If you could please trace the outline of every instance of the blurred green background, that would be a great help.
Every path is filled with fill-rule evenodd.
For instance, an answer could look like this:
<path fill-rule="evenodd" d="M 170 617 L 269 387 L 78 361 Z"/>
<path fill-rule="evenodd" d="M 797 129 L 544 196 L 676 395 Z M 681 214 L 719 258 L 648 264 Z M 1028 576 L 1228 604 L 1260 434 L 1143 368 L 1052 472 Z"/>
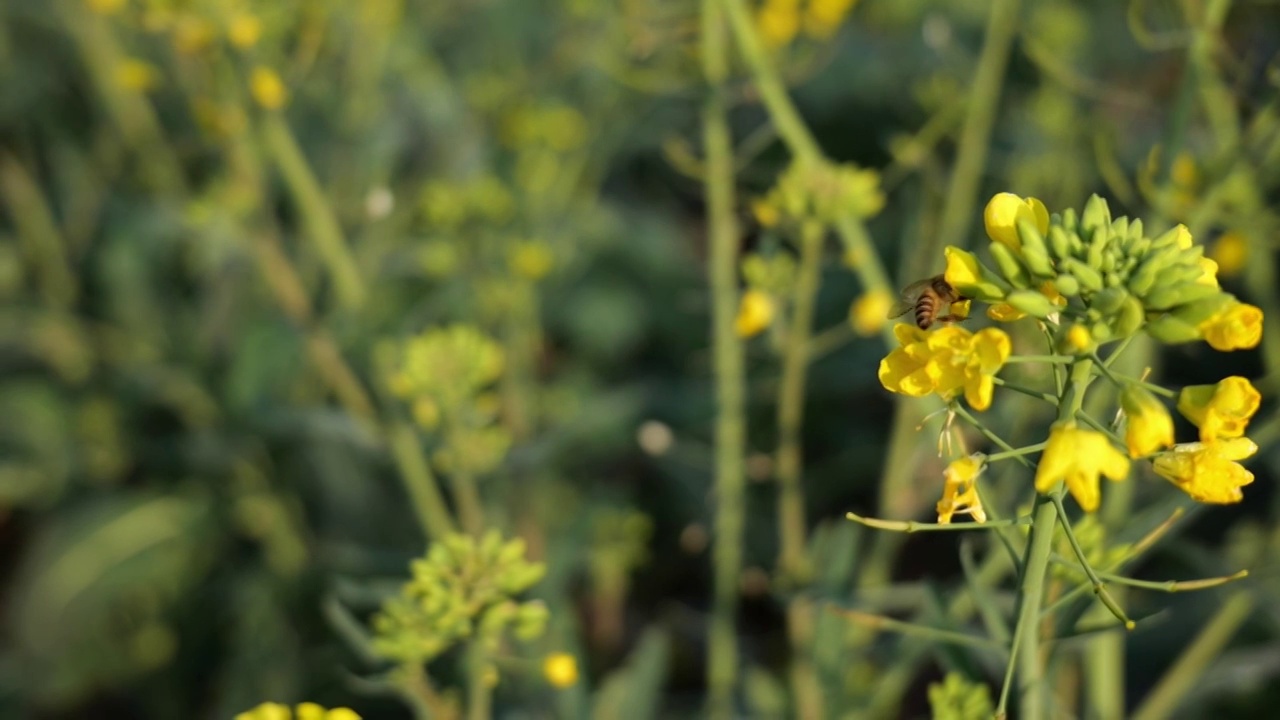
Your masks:
<path fill-rule="evenodd" d="M 658 0 L 7 0 L 0 7 L 0 717 L 227 718 L 267 700 L 349 706 L 366 718 L 411 717 L 368 652 L 367 621 L 424 550 L 424 471 L 473 465 L 489 523 L 525 541 L 548 575 L 528 593 L 551 608 L 549 632 L 499 663 L 498 717 L 701 717 L 711 579 L 713 400 L 699 114 L 706 87 L 698 61 L 699 5 Z M 1276 2 L 1027 0 L 1018 8 L 1016 32 L 963 241 L 981 235 L 981 203 L 1004 190 L 1077 209 L 1092 192 L 1108 197 L 1116 213 L 1187 224 L 1218 261 L 1224 286 L 1280 319 L 1274 252 L 1280 220 L 1280 6 Z M 898 286 L 943 269 L 936 240 L 988 23 L 987 1 L 872 0 L 829 4 L 769 1 L 801 15 L 792 33 L 759 20 L 794 99 L 828 157 L 877 170 L 888 202 L 867 228 Z M 1269 398 L 1256 422 L 1255 481 L 1241 506 L 1201 508 L 1135 572 L 1147 579 L 1199 577 L 1249 567 L 1249 581 L 1194 595 L 1133 594 L 1131 605 L 1164 616 L 1129 636 L 1123 654 L 1130 708 L 1150 690 L 1201 628 L 1234 601 L 1230 642 L 1180 702 L 1182 717 L 1266 717 L 1280 699 L 1280 539 L 1275 478 L 1280 348 L 1265 341 L 1260 350 L 1230 354 L 1184 345 L 1149 360 L 1174 385 L 1244 374 Z M 872 539 L 843 519 L 846 511 L 928 520 L 942 484 L 932 433 L 919 433 L 910 481 L 879 497 L 895 401 L 875 379 L 885 343 L 847 322 L 861 283 L 833 249 L 824 264 L 815 324 L 827 350 L 810 368 L 805 404 L 805 499 L 823 593 L 901 614 L 935 606 L 962 582 L 955 535 L 913 536 L 893 554 L 890 585 L 862 586 L 857 575 Z M 772 465 L 779 356 L 765 335 L 748 342 L 747 516 L 738 633 L 747 717 L 784 716 L 788 652 L 783 599 L 770 583 L 779 547 Z M 500 379 L 474 400 L 482 417 L 455 446 L 432 435 L 434 409 L 403 400 L 394 383 L 396 350 L 421 333 L 462 323 L 494 339 L 505 357 Z M 926 685 L 968 661 L 941 653 L 909 661 L 897 637 L 843 642 L 839 620 L 825 667 L 831 717 L 855 717 L 888 668 L 909 668 L 892 717 L 927 716 Z M 729 88 L 745 253 L 780 245 L 749 211 L 788 160 L 753 86 L 735 59 Z M 582 677 L 558 689 L 541 675 L 542 656 L 574 653 Z M 1168 513 L 1168 488 L 1144 480 L 1135 503 Z M 1014 403 L 991 414 L 1010 427 L 1030 411 Z M 437 669 L 444 686 L 461 684 L 449 657 Z"/>

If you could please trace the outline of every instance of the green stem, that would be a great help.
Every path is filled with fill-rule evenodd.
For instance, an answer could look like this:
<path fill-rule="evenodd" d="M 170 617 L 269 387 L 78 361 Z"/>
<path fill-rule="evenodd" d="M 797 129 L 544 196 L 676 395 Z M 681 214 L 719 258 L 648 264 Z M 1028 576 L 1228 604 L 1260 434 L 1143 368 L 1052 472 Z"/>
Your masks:
<path fill-rule="evenodd" d="M 1015 449 L 992 454 L 986 456 L 986 461 L 991 462 L 1018 457 L 1042 451 L 1047 446 L 1047 442 L 1042 442 Z"/>
<path fill-rule="evenodd" d="M 1123 624 L 1126 629 L 1132 629 L 1134 624 L 1110 594 L 1089 561 L 1078 540 L 1071 525 L 1062 502 L 1062 498 L 1065 488 L 1059 488 L 1057 492 L 1052 494 L 1052 501 L 1074 554 L 1080 566 L 1084 571 L 1095 594 L 1107 609 Z"/>
<path fill-rule="evenodd" d="M 876 615 L 855 610 L 835 609 L 833 611 L 855 623 L 872 629 L 894 632 L 910 636 L 925 638 L 935 642 L 976 648 L 1005 654 L 1007 648 L 993 640 L 969 634 L 905 622 L 881 615 Z"/>
<path fill-rule="evenodd" d="M 420 524 L 430 540 L 437 541 L 456 530 L 438 483 L 424 457 L 422 449 L 414 429 L 405 422 L 393 421 L 386 427 L 390 449 L 401 472 L 401 476 Z"/>
<path fill-rule="evenodd" d="M 708 642 L 708 718 L 726 720 L 734 716 L 734 693 L 737 681 L 737 645 L 735 627 L 739 581 L 743 560 L 745 472 L 745 363 L 743 345 L 733 328 L 738 302 L 736 267 L 740 241 L 735 212 L 732 141 L 728 124 L 724 85 L 728 72 L 727 39 L 719 0 L 702 0 L 702 64 L 708 90 L 702 113 L 710 255 L 707 268 L 712 304 L 712 346 L 717 402 L 715 478 L 714 592 Z"/>
<path fill-rule="evenodd" d="M 0 200 L 6 205 L 36 276 L 42 297 L 49 306 L 66 311 L 74 305 L 78 294 L 77 282 L 67 252 L 67 244 L 41 188 L 16 157 L 0 150 Z"/>
<path fill-rule="evenodd" d="M 967 94 L 968 110 L 961 131 L 956 162 L 949 183 L 937 237 L 940 245 L 962 245 L 972 224 L 1003 83 L 1012 45 L 1018 26 L 1019 0 L 996 0 L 990 5 L 983 46 L 970 90 Z"/>
<path fill-rule="evenodd" d="M 1009 520 L 993 520 L 985 522 L 937 523 L 925 523 L 913 521 L 894 521 L 863 517 L 852 512 L 846 512 L 846 518 L 854 522 L 876 529 L 902 533 L 959 531 L 974 529 L 990 529 L 1030 524 L 1031 518 L 1020 518 Z"/>
<path fill-rule="evenodd" d="M 1005 381 L 998 377 L 993 377 L 994 384 L 1004 387 L 1012 391 L 1031 397 L 1045 401 L 1055 405 L 1058 403 L 1058 397 L 1052 394 L 1039 391 L 1028 388 Z"/>
<path fill-rule="evenodd" d="M 1012 355 L 1005 360 L 1006 364 L 1032 363 L 1044 363 L 1069 365 L 1075 361 L 1074 356 L 1062 355 Z"/>
<path fill-rule="evenodd" d="M 455 472 L 450 475 L 450 479 L 458 514 L 462 527 L 468 534 L 478 537 L 482 534 L 485 525 L 484 508 L 477 480 L 474 475 L 468 472 Z"/>
<path fill-rule="evenodd" d="M 1019 592 L 1017 624 L 1015 628 L 1015 643 L 1010 663 L 1017 666 L 1020 711 L 1019 720 L 1041 720 L 1046 717 L 1048 692 L 1046 687 L 1044 659 L 1041 654 L 1041 638 L 1040 609 L 1042 604 L 1055 527 L 1058 517 L 1052 498 L 1053 493 L 1062 491 L 1060 482 L 1047 494 L 1037 494 L 1030 537 L 1025 552 Z M 1072 419 L 1082 406 L 1086 389 L 1092 378 L 1092 358 L 1079 358 L 1072 366 L 1068 385 L 1058 412 L 1058 421 Z M 1002 702 L 997 711 L 997 717 L 1004 717 L 1008 693 L 1002 691 Z"/>
<path fill-rule="evenodd" d="M 472 641 L 467 650 L 467 716 L 468 720 L 489 720 L 492 716 L 492 688 L 486 677 L 489 663 L 486 654 L 481 646 L 481 641 Z"/>
<path fill-rule="evenodd" d="M 356 263 L 350 252 L 337 219 L 318 181 L 283 117 L 275 112 L 265 115 L 262 126 L 263 139 L 293 198 L 308 234 L 332 278 L 339 301 L 346 309 L 357 309 L 366 297 L 366 288 Z"/>
<path fill-rule="evenodd" d="M 1241 592 L 1231 596 L 1210 621 L 1200 632 L 1132 715 L 1132 720 L 1161 720 L 1172 716 L 1187 693 L 1197 685 L 1196 681 L 1248 619 L 1254 608 L 1255 600 L 1249 592 Z"/>
<path fill-rule="evenodd" d="M 979 421 L 958 402 L 954 402 L 951 406 L 954 412 L 976 429 L 994 444 L 1027 467 L 1032 467 L 1030 461 L 1022 457 L 1013 446 L 1001 438 Z"/>

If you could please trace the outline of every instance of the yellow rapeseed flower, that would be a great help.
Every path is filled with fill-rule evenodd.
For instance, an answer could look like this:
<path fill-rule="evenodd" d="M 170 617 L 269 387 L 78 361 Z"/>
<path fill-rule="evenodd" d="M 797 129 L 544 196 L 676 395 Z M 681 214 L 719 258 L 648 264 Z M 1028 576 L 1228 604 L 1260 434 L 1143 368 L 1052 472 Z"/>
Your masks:
<path fill-rule="evenodd" d="M 327 710 L 316 703 L 305 702 L 297 705 L 294 712 L 285 704 L 266 702 L 250 710 L 237 714 L 234 720 L 291 720 L 295 718 L 299 720 L 361 720 L 361 716 L 349 708 L 341 707 Z"/>
<path fill-rule="evenodd" d="M 800 19 L 799 0 L 767 0 L 759 10 L 756 17 L 757 26 L 762 39 L 767 47 L 774 48 L 783 47 L 793 40 L 799 29 Z"/>
<path fill-rule="evenodd" d="M 93 12 L 103 15 L 108 15 L 113 14 L 121 10 L 127 4 L 127 0 L 85 0 L 86 6 Z"/>
<path fill-rule="evenodd" d="M 1261 395 L 1248 379 L 1238 376 L 1230 376 L 1214 385 L 1185 386 L 1179 396 L 1177 406 L 1180 413 L 1200 429 L 1200 441 L 1205 442 L 1226 438 L 1237 438 L 1243 436 L 1250 420 L 1260 407 Z"/>
<path fill-rule="evenodd" d="M 982 281 L 981 268 L 975 255 L 953 246 L 949 246 L 944 249 L 945 264 L 944 278 L 946 282 L 954 288 L 975 285 Z"/>
<path fill-rule="evenodd" d="M 950 400 L 962 392 L 970 406 L 979 411 L 987 409 L 991 403 L 994 385 L 994 377 L 1010 355 L 1011 342 L 1007 334 L 997 328 L 987 328 L 975 334 L 961 327 L 952 325 L 932 331 L 924 331 L 911 324 L 898 324 L 893 329 L 901 347 L 890 352 L 880 363 L 878 375 L 883 387 L 893 392 L 915 397 L 921 397 L 935 392 L 945 400 Z"/>
<path fill-rule="evenodd" d="M 1218 273 L 1225 277 L 1233 277 L 1237 275 L 1246 267 L 1249 257 L 1249 247 L 1246 236 L 1241 232 L 1233 230 L 1223 234 L 1209 249 L 1209 256 L 1218 264 Z"/>
<path fill-rule="evenodd" d="M 1175 238 L 1175 243 L 1178 248 L 1183 250 L 1190 249 L 1194 243 L 1193 237 L 1188 228 L 1183 224 L 1179 223 L 1175 228 L 1176 233 Z"/>
<path fill-rule="evenodd" d="M 127 90 L 139 92 L 145 92 L 153 89 L 160 83 L 160 74 L 154 66 L 144 61 L 134 58 L 126 58 L 117 65 L 115 71 L 115 82 L 121 87 Z"/>
<path fill-rule="evenodd" d="M 553 686 L 561 689 L 570 687 L 577 683 L 579 676 L 579 672 L 576 658 L 569 653 L 560 652 L 547 655 L 542 663 L 543 674 L 547 681 Z"/>
<path fill-rule="evenodd" d="M 554 257 L 550 247 L 546 243 L 535 240 L 516 243 L 509 252 L 508 261 L 512 270 L 517 276 L 534 281 L 540 280 L 549 274 L 554 264 Z"/>
<path fill-rule="evenodd" d="M 1202 257 L 1197 261 L 1202 270 L 1202 275 L 1195 281 L 1199 284 L 1205 285 L 1216 288 L 1220 287 L 1218 279 L 1219 265 L 1215 260 L 1207 257 Z"/>
<path fill-rule="evenodd" d="M 1006 192 L 995 195 L 986 206 L 983 217 L 986 231 L 991 240 L 1004 244 L 1016 251 L 1021 249 L 1021 241 L 1017 233 L 1017 222 L 1021 219 L 1031 221 L 1041 233 L 1047 232 L 1049 227 L 1049 213 L 1042 201 L 1032 197 L 1023 198 Z"/>
<path fill-rule="evenodd" d="M 751 207 L 754 216 L 759 224 L 765 228 L 771 228 L 777 226 L 781 218 L 781 214 L 777 206 L 766 198 L 760 198 L 752 202 Z"/>
<path fill-rule="evenodd" d="M 1060 481 L 1064 481 L 1069 491 L 1083 510 L 1090 513 L 1097 509 L 1100 499 L 1099 476 L 1103 475 L 1114 481 L 1122 480 L 1128 475 L 1130 460 L 1112 445 L 1103 433 L 1077 427 L 1073 421 L 1054 424 L 1048 442 L 1037 468 L 1034 484 L 1038 492 L 1047 493 Z"/>
<path fill-rule="evenodd" d="M 1084 351 L 1089 349 L 1093 344 L 1093 338 L 1088 328 L 1080 324 L 1075 324 L 1067 331 L 1066 338 L 1067 344 L 1076 351 Z"/>
<path fill-rule="evenodd" d="M 1263 313 L 1261 309 L 1252 305 L 1235 302 L 1199 325 L 1199 329 L 1210 346 L 1219 351 L 1228 351 L 1254 348 L 1260 343 L 1263 327 Z"/>
<path fill-rule="evenodd" d="M 865 336 L 870 336 L 880 331 L 887 321 L 887 315 L 893 307 L 894 299 L 890 293 L 881 289 L 865 293 L 856 299 L 851 305 L 849 319 L 853 328 L 858 335 Z"/>
<path fill-rule="evenodd" d="M 1018 310 L 1008 303 L 997 303 L 988 307 L 987 312 L 987 316 L 991 319 L 1000 322 L 1012 322 L 1026 317 L 1026 313 Z"/>
<path fill-rule="evenodd" d="M 287 91 L 281 78 L 274 70 L 259 65 L 252 72 L 250 82 L 251 93 L 257 102 L 263 107 L 269 110 L 277 110 L 284 106 L 287 99 Z"/>
<path fill-rule="evenodd" d="M 1153 463 L 1156 473 L 1171 481 L 1195 500 L 1202 503 L 1221 504 L 1237 503 L 1244 498 L 1240 488 L 1251 483 L 1255 477 L 1238 462 L 1252 456 L 1258 450 L 1257 445 L 1247 438 L 1242 437 L 1233 439 L 1180 444 L 1157 458 Z"/>
<path fill-rule="evenodd" d="M 938 523 L 949 524 L 954 514 L 969 514 L 978 522 L 986 522 L 986 515 L 976 488 L 977 477 L 985 467 L 981 457 L 969 456 L 951 462 L 944 471 L 944 487 L 942 499 L 937 503 Z"/>
<path fill-rule="evenodd" d="M 760 290 L 748 289 L 741 297 L 739 309 L 735 322 L 735 331 L 739 337 L 748 338 L 758 334 L 770 325 L 776 313 L 776 304 L 772 296 Z"/>
<path fill-rule="evenodd" d="M 1147 390 L 1135 385 L 1128 385 L 1121 395 L 1121 405 L 1127 417 L 1126 444 L 1130 458 L 1143 457 L 1174 444 L 1174 428 L 1171 415 L 1160 400 Z"/>
<path fill-rule="evenodd" d="M 262 22 L 256 15 L 246 12 L 238 12 L 230 18 L 227 28 L 227 36 L 232 45 L 242 49 L 250 48 L 257 44 L 262 34 Z"/>

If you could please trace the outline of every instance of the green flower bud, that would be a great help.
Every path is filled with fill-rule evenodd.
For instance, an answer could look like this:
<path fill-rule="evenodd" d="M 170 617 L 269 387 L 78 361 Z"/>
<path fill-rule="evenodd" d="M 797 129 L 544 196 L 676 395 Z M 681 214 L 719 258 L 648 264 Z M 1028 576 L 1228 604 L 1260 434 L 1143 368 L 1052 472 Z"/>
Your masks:
<path fill-rule="evenodd" d="M 1017 290 L 1012 292 L 1005 298 L 1005 302 L 1020 311 L 1032 316 L 1043 319 L 1059 311 L 1061 309 L 1041 293 L 1035 290 Z"/>
<path fill-rule="evenodd" d="M 1143 229 L 1144 230 L 1142 219 L 1134 219 L 1129 222 L 1128 229 L 1128 236 L 1131 242 L 1130 248 L 1132 247 L 1132 243 L 1136 243 L 1144 239 Z"/>
<path fill-rule="evenodd" d="M 1108 230 L 1112 224 L 1110 210 L 1105 200 L 1096 194 L 1093 194 L 1086 203 L 1080 221 L 1080 227 L 1087 232 L 1092 232 L 1099 229 Z"/>
<path fill-rule="evenodd" d="M 997 267 L 1002 275 L 1014 288 L 1025 289 L 1031 287 L 1032 283 L 1027 270 L 1011 249 L 1003 243 L 991 242 L 988 247 L 989 251 L 996 263 Z"/>
<path fill-rule="evenodd" d="M 1113 336 L 1113 331 L 1109 323 L 1105 321 L 1100 321 L 1093 324 L 1090 329 L 1091 336 L 1099 343 L 1109 341 Z"/>
<path fill-rule="evenodd" d="M 1183 304 L 1173 309 L 1170 314 L 1186 323 L 1197 326 L 1217 314 L 1230 305 L 1234 298 L 1230 293 L 1219 292 L 1211 296 Z"/>
<path fill-rule="evenodd" d="M 1060 294 L 1067 297 L 1074 297 L 1079 293 L 1080 289 L 1079 281 L 1072 275 L 1068 273 L 1064 273 L 1057 276 L 1054 282 L 1055 287 Z"/>
<path fill-rule="evenodd" d="M 1053 265 L 1048 253 L 1044 238 L 1034 223 L 1026 219 L 1019 219 L 1016 225 L 1017 232 L 1022 244 L 1022 255 L 1028 267 L 1033 273 L 1042 277 L 1052 277 L 1054 273 Z"/>
<path fill-rule="evenodd" d="M 1104 286 L 1102 277 L 1097 270 L 1075 258 L 1069 258 L 1062 261 L 1063 268 L 1075 276 L 1083 289 L 1095 292 L 1101 291 Z"/>
<path fill-rule="evenodd" d="M 1148 321 L 1146 328 L 1147 333 L 1156 339 L 1169 344 L 1178 344 L 1192 342 L 1201 339 L 1202 335 L 1197 326 L 1186 322 L 1169 314 L 1164 314 L 1153 320 Z"/>
<path fill-rule="evenodd" d="M 1111 314 L 1117 311 L 1128 297 L 1130 297 L 1128 292 L 1122 288 L 1116 288 L 1112 287 L 1104 290 L 1094 295 L 1090 304 L 1094 308 L 1105 314 Z"/>
<path fill-rule="evenodd" d="M 1179 305 L 1190 303 L 1212 297 L 1221 293 L 1220 289 L 1213 286 L 1196 283 L 1184 283 L 1173 287 L 1159 287 L 1148 294 L 1144 299 L 1144 304 L 1148 310 L 1167 310 Z"/>
<path fill-rule="evenodd" d="M 1050 228 L 1048 235 L 1048 243 L 1055 256 L 1060 260 L 1072 257 L 1074 245 L 1079 243 L 1079 239 L 1062 228 L 1054 226 Z"/>
<path fill-rule="evenodd" d="M 1123 338 L 1132 335 L 1140 329 L 1145 317 L 1145 312 L 1141 301 L 1131 295 L 1127 295 L 1112 323 L 1115 336 Z"/>
<path fill-rule="evenodd" d="M 1061 215 L 1061 226 L 1069 233 L 1076 233 L 1080 225 L 1077 214 L 1073 208 L 1066 208 Z"/>
<path fill-rule="evenodd" d="M 1152 249 L 1162 249 L 1167 247 L 1176 246 L 1179 238 L 1186 229 L 1181 226 L 1175 226 L 1152 240 Z"/>

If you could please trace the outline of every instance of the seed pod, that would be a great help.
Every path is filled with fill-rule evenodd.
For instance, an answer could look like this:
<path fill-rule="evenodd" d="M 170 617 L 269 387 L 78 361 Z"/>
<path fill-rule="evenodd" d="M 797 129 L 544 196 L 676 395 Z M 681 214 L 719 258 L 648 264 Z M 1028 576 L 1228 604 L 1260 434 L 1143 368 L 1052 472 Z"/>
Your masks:
<path fill-rule="evenodd" d="M 1060 227 L 1055 226 L 1050 228 L 1048 235 L 1048 243 L 1054 254 L 1060 260 L 1065 259 L 1072 256 L 1073 252 L 1072 234 Z M 1076 242 L 1080 242 L 1077 237 Z"/>
<path fill-rule="evenodd" d="M 1169 314 L 1164 314 L 1147 322 L 1146 329 L 1147 333 L 1158 340 L 1170 344 L 1180 344 L 1199 340 L 1202 336 L 1197 326 L 1186 322 Z"/>
<path fill-rule="evenodd" d="M 1050 259 L 1043 235 L 1033 223 L 1024 219 L 1017 221 L 1016 227 L 1022 246 L 1022 255 L 1032 273 L 1042 277 L 1052 277 L 1054 273 L 1053 265 Z"/>
<path fill-rule="evenodd" d="M 1059 293 L 1067 297 L 1074 297 L 1079 293 L 1080 289 L 1079 281 L 1072 275 L 1068 273 L 1058 274 L 1054 281 L 1055 287 Z"/>
<path fill-rule="evenodd" d="M 1097 292 L 1103 289 L 1104 285 L 1102 278 L 1098 271 L 1075 258 L 1068 258 L 1062 262 L 1063 268 L 1075 276 L 1082 288 L 1093 292 Z"/>
<path fill-rule="evenodd" d="M 1111 322 L 1115 337 L 1128 337 L 1140 329 L 1144 320 L 1144 307 L 1138 299 L 1130 295 L 1125 298 L 1125 300 Z"/>
<path fill-rule="evenodd" d="M 1015 288 L 1023 289 L 1031 287 L 1032 283 L 1028 271 L 1022 264 L 1015 253 L 1007 245 L 997 242 L 991 242 L 988 247 L 989 251 L 996 263 L 997 267 L 1004 278 Z"/>
<path fill-rule="evenodd" d="M 1018 290 L 1009 294 L 1004 300 L 1018 310 L 1038 318 L 1043 319 L 1054 313 L 1058 312 L 1060 308 L 1038 291 L 1032 290 Z"/>

